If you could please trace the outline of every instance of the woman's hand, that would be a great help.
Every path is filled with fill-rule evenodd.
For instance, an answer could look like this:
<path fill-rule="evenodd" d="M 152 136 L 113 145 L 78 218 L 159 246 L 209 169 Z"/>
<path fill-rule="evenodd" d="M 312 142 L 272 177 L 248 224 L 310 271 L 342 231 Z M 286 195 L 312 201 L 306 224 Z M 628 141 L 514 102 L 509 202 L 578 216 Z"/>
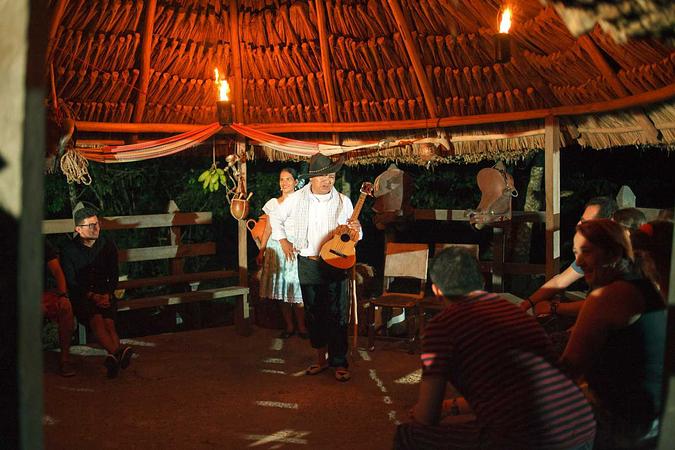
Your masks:
<path fill-rule="evenodd" d="M 535 316 L 543 315 L 547 315 L 551 314 L 551 302 L 547 300 L 539 302 L 535 305 L 534 311 L 533 312 Z"/>
<path fill-rule="evenodd" d="M 296 255 L 296 251 L 292 243 L 291 243 L 286 239 L 281 239 L 279 242 L 281 246 L 283 252 L 285 256 L 288 261 L 292 261 L 295 259 Z"/>

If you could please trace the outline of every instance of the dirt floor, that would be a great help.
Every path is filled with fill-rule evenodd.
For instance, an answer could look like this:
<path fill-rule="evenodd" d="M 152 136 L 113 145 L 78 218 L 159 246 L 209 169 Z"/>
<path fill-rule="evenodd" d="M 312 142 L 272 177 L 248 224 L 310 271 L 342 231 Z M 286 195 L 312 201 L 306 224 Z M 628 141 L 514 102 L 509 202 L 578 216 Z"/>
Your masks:
<path fill-rule="evenodd" d="M 313 351 L 307 342 L 295 336 L 287 340 L 276 339 L 280 330 L 255 328 L 252 336 L 243 337 L 236 334 L 233 326 L 144 337 L 129 341 L 137 353 L 130 367 L 113 380 L 106 379 L 101 350 L 93 347 L 73 347 L 77 376 L 65 379 L 56 373 L 58 353 L 45 352 L 44 405 L 45 440 L 47 449 L 170 449 L 391 449 L 395 425 L 406 418 L 408 410 L 416 400 L 419 377 L 419 356 L 407 354 L 403 345 L 388 342 L 380 343 L 374 353 L 356 349 L 351 358 L 352 379 L 345 383 L 336 381 L 331 370 L 315 376 L 304 376 L 304 369 L 313 362 Z M 365 338 L 361 338 L 360 345 L 365 346 Z"/>

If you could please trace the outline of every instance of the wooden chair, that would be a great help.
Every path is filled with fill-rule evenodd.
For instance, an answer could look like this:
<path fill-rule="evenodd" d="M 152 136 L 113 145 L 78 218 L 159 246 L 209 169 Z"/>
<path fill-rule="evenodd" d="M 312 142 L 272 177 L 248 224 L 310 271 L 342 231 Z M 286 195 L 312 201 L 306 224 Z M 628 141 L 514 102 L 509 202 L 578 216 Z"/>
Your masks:
<path fill-rule="evenodd" d="M 429 249 L 428 244 L 412 243 L 387 243 L 385 256 L 384 279 L 383 292 L 381 296 L 370 300 L 366 308 L 368 328 L 368 347 L 370 351 L 374 350 L 374 342 L 376 338 L 375 321 L 375 308 L 395 308 L 402 309 L 406 315 L 408 330 L 407 336 L 410 346 L 410 351 L 413 352 L 417 334 L 414 318 L 418 316 L 418 302 L 424 298 L 426 286 Z M 414 292 L 404 292 L 392 290 L 392 282 L 398 279 L 408 279 L 418 286 L 418 290 L 410 289 Z M 384 336 L 377 336 L 378 339 L 401 339 L 397 337 Z M 409 312 L 413 313 L 413 317 L 408 316 Z M 386 322 L 384 328 L 386 333 Z"/>
<path fill-rule="evenodd" d="M 430 296 L 431 297 L 426 297 L 420 301 L 418 306 L 419 312 L 419 332 L 421 336 L 424 331 L 426 319 L 425 311 L 430 310 L 434 310 L 438 311 L 442 310 L 447 306 L 445 301 L 441 298 Z M 438 255 L 443 250 L 447 248 L 456 247 L 463 248 L 467 250 L 479 260 L 479 245 L 475 244 L 465 244 L 443 243 L 436 243 L 434 246 L 434 255 Z"/>

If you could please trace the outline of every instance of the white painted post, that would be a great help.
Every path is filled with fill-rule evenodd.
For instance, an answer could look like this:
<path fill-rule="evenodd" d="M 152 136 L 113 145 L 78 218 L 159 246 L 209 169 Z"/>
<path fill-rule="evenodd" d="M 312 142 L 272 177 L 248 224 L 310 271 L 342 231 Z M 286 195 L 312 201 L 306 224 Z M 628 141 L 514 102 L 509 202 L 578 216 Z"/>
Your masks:
<path fill-rule="evenodd" d="M 546 196 L 546 280 L 550 279 L 559 272 L 560 258 L 560 128 L 559 121 L 556 117 L 550 116 L 545 119 L 545 174 Z"/>

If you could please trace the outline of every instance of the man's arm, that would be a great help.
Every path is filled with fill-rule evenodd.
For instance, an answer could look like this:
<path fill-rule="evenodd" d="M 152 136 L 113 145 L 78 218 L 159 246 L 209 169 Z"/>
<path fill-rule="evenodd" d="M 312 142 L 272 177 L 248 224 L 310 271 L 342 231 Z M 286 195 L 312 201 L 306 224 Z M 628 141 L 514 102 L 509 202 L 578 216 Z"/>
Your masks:
<path fill-rule="evenodd" d="M 413 410 L 413 420 L 425 425 L 437 425 L 440 420 L 447 382 L 444 376 L 440 375 L 428 375 L 422 377 L 420 388 L 418 401 Z"/>
<path fill-rule="evenodd" d="M 583 274 L 578 273 L 571 265 L 563 271 L 546 282 L 528 298 L 535 305 L 540 302 L 551 299 L 557 294 L 563 291 L 573 283 L 577 281 L 583 277 Z M 521 307 L 525 310 L 530 308 L 531 304 L 526 301 L 521 303 Z"/>

